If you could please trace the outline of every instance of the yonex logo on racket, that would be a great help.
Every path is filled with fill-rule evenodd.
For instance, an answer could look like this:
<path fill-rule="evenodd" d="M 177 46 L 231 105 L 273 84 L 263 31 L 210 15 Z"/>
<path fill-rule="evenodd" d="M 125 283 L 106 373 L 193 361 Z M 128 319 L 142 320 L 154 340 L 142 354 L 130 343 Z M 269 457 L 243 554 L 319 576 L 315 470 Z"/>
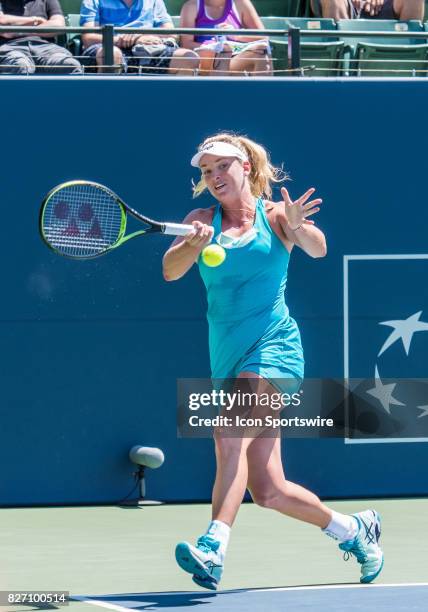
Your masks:
<path fill-rule="evenodd" d="M 53 214 L 57 222 L 63 222 L 64 226 L 63 230 L 57 229 L 65 236 L 84 236 L 90 238 L 95 238 L 102 239 L 103 235 L 100 224 L 90 203 L 88 202 L 82 202 L 76 210 L 72 211 L 68 203 L 62 200 L 58 200 L 54 205 Z"/>

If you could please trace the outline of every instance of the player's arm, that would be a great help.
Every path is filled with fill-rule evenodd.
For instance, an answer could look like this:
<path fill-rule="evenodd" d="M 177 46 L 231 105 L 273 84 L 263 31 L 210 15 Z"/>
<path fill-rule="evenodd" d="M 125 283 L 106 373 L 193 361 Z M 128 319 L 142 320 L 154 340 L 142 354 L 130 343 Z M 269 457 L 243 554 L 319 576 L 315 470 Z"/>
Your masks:
<path fill-rule="evenodd" d="M 170 281 L 177 280 L 185 274 L 197 260 L 203 248 L 212 241 L 213 233 L 213 228 L 209 225 L 212 221 L 213 212 L 212 209 L 195 209 L 188 214 L 183 221 L 184 224 L 193 224 L 194 230 L 185 236 L 178 236 L 174 241 L 163 257 L 163 275 L 165 280 Z"/>
<path fill-rule="evenodd" d="M 281 191 L 283 199 L 278 217 L 279 222 L 287 240 L 298 246 L 312 257 L 324 257 L 327 252 L 326 240 L 322 231 L 318 228 L 314 226 L 314 222 L 308 218 L 317 213 L 322 202 L 320 198 L 309 200 L 316 189 L 310 189 L 298 199 L 293 202 L 290 197 L 287 190 L 283 187 Z"/>
<path fill-rule="evenodd" d="M 288 227 L 285 233 L 286 233 L 288 239 L 301 248 L 309 255 L 314 258 L 323 257 L 327 254 L 327 249 L 325 236 L 321 230 L 308 222 L 304 222 L 298 230 L 293 231 Z"/>
<path fill-rule="evenodd" d="M 196 20 L 197 14 L 197 3 L 193 0 L 189 0 L 185 2 L 181 10 L 179 27 L 186 28 L 191 28 L 195 27 Z M 195 42 L 193 35 L 181 35 L 180 38 L 181 47 L 194 50 L 193 49 L 201 46 L 201 42 Z"/>

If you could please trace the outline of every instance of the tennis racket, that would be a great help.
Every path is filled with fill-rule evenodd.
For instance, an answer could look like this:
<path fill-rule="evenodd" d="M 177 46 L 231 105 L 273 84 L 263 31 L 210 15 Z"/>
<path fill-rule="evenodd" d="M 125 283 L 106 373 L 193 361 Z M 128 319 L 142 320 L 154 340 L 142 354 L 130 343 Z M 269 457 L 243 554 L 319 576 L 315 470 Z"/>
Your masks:
<path fill-rule="evenodd" d="M 89 259 L 106 253 L 135 237 L 151 233 L 161 233 L 178 236 L 186 235 L 195 228 L 190 225 L 154 221 L 129 207 L 110 189 L 98 183 L 81 180 L 75 180 L 58 185 L 49 192 L 42 203 L 39 219 L 40 234 L 45 243 L 58 254 L 75 259 Z M 146 225 L 144 229 L 125 235 L 128 214 Z"/>

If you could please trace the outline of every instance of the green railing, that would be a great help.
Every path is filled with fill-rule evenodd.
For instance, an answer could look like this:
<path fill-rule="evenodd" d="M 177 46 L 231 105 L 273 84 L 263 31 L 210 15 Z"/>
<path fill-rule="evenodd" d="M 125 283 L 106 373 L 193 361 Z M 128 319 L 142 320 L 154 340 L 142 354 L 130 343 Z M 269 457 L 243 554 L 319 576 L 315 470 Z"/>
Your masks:
<path fill-rule="evenodd" d="M 227 30 L 227 35 L 241 36 L 284 37 L 284 41 L 288 41 L 288 75 L 304 74 L 301 67 L 301 43 L 302 37 L 306 39 L 319 38 L 345 39 L 349 38 L 368 39 L 378 37 L 396 39 L 421 39 L 428 40 L 428 32 L 402 31 L 379 31 L 311 30 L 304 30 L 294 27 L 286 29 L 243 29 Z M 49 33 L 62 34 L 73 34 L 94 33 L 102 35 L 102 43 L 104 51 L 104 62 L 107 72 L 114 68 L 113 48 L 114 44 L 114 36 L 120 34 L 137 33 L 151 35 L 179 35 L 183 34 L 194 35 L 206 35 L 213 36 L 213 29 L 207 28 L 161 28 L 136 28 L 118 27 L 111 25 L 106 25 L 99 27 L 66 27 L 0 26 L 0 36 L 4 33 L 15 33 L 23 35 L 41 35 Z"/>

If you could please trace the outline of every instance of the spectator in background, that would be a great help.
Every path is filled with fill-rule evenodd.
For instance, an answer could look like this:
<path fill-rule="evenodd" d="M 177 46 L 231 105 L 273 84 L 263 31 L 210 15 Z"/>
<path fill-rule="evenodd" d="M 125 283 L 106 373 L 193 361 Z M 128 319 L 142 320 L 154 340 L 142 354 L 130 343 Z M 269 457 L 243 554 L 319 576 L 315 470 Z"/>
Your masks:
<path fill-rule="evenodd" d="M 311 0 L 311 8 L 314 15 L 320 17 L 331 18 L 337 20 L 342 19 L 359 18 L 366 19 L 370 18 L 379 19 L 384 19 L 411 20 L 409 19 L 423 20 L 424 14 L 424 0 Z"/>
<path fill-rule="evenodd" d="M 152 28 L 159 28 L 159 35 L 135 34 L 115 35 L 114 40 L 114 64 L 122 66 L 126 72 L 128 66 L 140 66 L 142 71 L 148 74 L 156 74 L 167 73 L 191 76 L 198 67 L 199 60 L 197 54 L 187 49 L 178 48 L 176 37 L 170 35 L 162 36 L 161 28 L 174 28 L 172 20 L 167 11 L 163 0 L 82 0 L 80 24 L 85 27 L 101 26 L 107 24 L 112 24 L 119 27 Z M 104 62 L 101 34 L 82 34 L 82 41 L 84 49 L 83 56 L 90 64 L 98 66 L 98 71 L 102 73 Z"/>
<path fill-rule="evenodd" d="M 68 50 L 50 41 L 57 34 L 53 33 L 44 33 L 39 36 L 35 34 L 7 33 L 0 36 L 0 73 L 7 74 L 32 74 L 37 71 L 58 74 L 82 74 L 82 68 L 80 64 Z M 23 26 L 65 26 L 64 16 L 58 0 L 37 0 L 33 1 L 17 0 L 0 0 L 0 25 Z"/>
<path fill-rule="evenodd" d="M 216 35 L 208 36 L 202 36 L 182 35 L 181 40 L 184 47 L 197 51 L 201 59 L 200 66 L 200 75 L 229 75 L 258 73 L 271 74 L 272 67 L 271 63 L 269 42 L 266 38 L 251 36 L 235 36 L 228 34 L 227 30 L 240 28 L 257 29 L 263 29 L 263 24 L 255 8 L 250 0 L 187 0 L 183 6 L 181 12 L 180 27 L 189 27 L 212 28 L 217 30 Z"/>

